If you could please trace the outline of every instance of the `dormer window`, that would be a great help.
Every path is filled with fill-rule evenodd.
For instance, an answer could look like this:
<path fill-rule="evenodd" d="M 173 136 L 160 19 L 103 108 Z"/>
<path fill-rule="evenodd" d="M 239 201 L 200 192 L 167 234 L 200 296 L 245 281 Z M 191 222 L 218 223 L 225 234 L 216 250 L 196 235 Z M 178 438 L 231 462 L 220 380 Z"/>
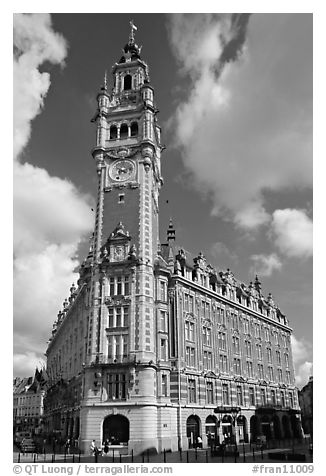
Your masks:
<path fill-rule="evenodd" d="M 116 139 L 117 139 L 117 127 L 114 125 L 113 124 L 110 128 L 110 138 L 111 140 Z"/>
<path fill-rule="evenodd" d="M 120 132 L 120 137 L 121 139 L 125 139 L 128 138 L 128 125 L 124 123 L 124 124 L 121 125 Z"/>
<path fill-rule="evenodd" d="M 124 90 L 131 90 L 132 86 L 132 79 L 131 75 L 126 75 L 124 78 Z"/>
<path fill-rule="evenodd" d="M 136 137 L 138 134 L 138 124 L 137 122 L 133 122 L 131 125 L 131 137 Z"/>

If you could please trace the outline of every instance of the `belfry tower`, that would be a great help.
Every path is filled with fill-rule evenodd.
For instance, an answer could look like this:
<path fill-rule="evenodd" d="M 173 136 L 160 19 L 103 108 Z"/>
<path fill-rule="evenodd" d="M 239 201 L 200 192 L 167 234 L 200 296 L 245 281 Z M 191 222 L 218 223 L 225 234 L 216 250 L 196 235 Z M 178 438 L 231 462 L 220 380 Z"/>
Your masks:
<path fill-rule="evenodd" d="M 131 31 L 120 60 L 112 67 L 113 87 L 109 90 L 107 74 L 104 83 L 97 97 L 98 109 L 92 120 L 96 125 L 96 144 L 92 151 L 98 175 L 98 192 L 94 236 L 89 257 L 81 268 L 79 287 L 84 283 L 89 287 L 90 311 L 87 333 L 88 339 L 85 367 L 84 399 L 81 411 L 81 440 L 87 441 L 103 439 L 129 440 L 129 447 L 137 451 L 157 445 L 157 416 L 156 397 L 157 361 L 154 263 L 157 258 L 159 247 L 158 214 L 158 195 L 162 184 L 160 128 L 157 122 L 157 112 L 147 64 L 140 58 L 141 48 L 135 42 L 134 34 L 136 27 L 130 21 Z M 116 427 L 121 427 L 121 435 L 117 436 Z M 128 439 L 124 425 L 129 427 Z M 107 415 L 107 425 L 103 419 Z"/>

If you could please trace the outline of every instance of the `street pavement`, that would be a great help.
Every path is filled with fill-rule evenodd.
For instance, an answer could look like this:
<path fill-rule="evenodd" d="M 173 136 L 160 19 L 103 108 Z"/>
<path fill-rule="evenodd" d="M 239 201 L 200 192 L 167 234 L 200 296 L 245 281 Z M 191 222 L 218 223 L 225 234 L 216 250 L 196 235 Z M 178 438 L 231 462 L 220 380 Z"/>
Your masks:
<path fill-rule="evenodd" d="M 260 463 L 264 462 L 277 463 L 291 463 L 296 462 L 305 463 L 310 463 L 314 460 L 310 453 L 307 445 L 300 445 L 293 448 L 289 447 L 281 448 L 267 449 L 263 451 L 250 451 L 249 448 L 243 454 L 243 449 L 239 447 L 239 457 L 234 455 L 225 457 L 217 456 L 212 457 L 209 449 L 188 450 L 181 453 L 177 452 L 168 452 L 155 455 L 151 454 L 138 455 L 133 458 L 134 463 L 214 463 Z M 92 463 L 107 464 L 132 463 L 132 459 L 131 455 L 112 455 L 112 451 L 107 455 L 98 455 L 97 462 L 94 455 L 86 454 L 70 454 L 65 455 L 61 453 L 53 455 L 53 453 L 34 454 L 28 453 L 24 455 L 17 450 L 14 453 L 14 462 L 27 463 L 35 462 L 36 463 Z M 305 455 L 305 460 L 300 459 L 298 455 Z M 287 460 L 282 459 L 283 454 L 287 454 Z M 273 455 L 272 459 L 269 455 Z"/>

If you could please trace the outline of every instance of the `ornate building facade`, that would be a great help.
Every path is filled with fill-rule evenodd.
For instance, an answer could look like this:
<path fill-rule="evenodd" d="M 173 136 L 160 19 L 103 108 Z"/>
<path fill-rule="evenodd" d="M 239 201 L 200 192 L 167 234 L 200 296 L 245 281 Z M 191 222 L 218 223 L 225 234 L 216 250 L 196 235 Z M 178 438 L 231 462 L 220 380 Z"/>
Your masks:
<path fill-rule="evenodd" d="M 161 244 L 159 238 L 159 192 L 163 182 L 161 172 L 161 134 L 148 67 L 140 56 L 141 48 L 135 43 L 133 23 L 122 57 L 112 68 L 113 88 L 109 93 L 106 76 L 103 86 L 97 96 L 98 108 L 92 120 L 96 125 L 96 144 L 92 152 L 98 175 L 98 192 L 95 225 L 88 256 L 80 268 L 80 278 L 58 315 L 46 352 L 49 383 L 45 404 L 47 431 L 79 440 L 80 447 L 87 451 L 93 438 L 99 443 L 106 439 L 117 444 L 126 445 L 136 453 L 151 449 L 155 451 L 185 449 L 194 444 L 198 436 L 202 437 L 204 445 L 213 440 L 218 443 L 225 439 L 247 442 L 263 435 L 267 438 L 301 436 L 301 430 L 297 391 L 295 387 L 290 338 L 292 331 L 285 316 L 276 305 L 271 295 L 263 296 L 259 279 L 247 285 L 238 281 L 230 270 L 219 271 L 207 263 L 203 254 L 191 256 L 178 244 L 172 222 L 168 228 L 167 243 Z"/>
<path fill-rule="evenodd" d="M 45 387 L 46 381 L 44 376 L 45 371 L 36 369 L 34 377 L 15 378 L 13 382 L 13 428 L 14 438 L 17 433 L 29 433 L 34 436 L 42 433 L 43 429 L 44 398 L 45 394 Z"/>

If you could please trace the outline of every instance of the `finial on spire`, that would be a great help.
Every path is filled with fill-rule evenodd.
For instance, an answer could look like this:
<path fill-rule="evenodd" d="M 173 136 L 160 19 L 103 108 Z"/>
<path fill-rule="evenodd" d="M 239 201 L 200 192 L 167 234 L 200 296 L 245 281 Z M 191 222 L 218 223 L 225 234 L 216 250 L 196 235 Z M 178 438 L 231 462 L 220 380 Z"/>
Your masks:
<path fill-rule="evenodd" d="M 129 39 L 129 43 L 134 43 L 134 31 L 137 31 L 137 28 L 134 23 L 132 19 L 129 23 L 130 23 L 131 30 L 130 32 Z"/>
<path fill-rule="evenodd" d="M 104 90 L 107 90 L 107 72 L 105 69 L 104 82 L 104 86 L 103 84 Z"/>

